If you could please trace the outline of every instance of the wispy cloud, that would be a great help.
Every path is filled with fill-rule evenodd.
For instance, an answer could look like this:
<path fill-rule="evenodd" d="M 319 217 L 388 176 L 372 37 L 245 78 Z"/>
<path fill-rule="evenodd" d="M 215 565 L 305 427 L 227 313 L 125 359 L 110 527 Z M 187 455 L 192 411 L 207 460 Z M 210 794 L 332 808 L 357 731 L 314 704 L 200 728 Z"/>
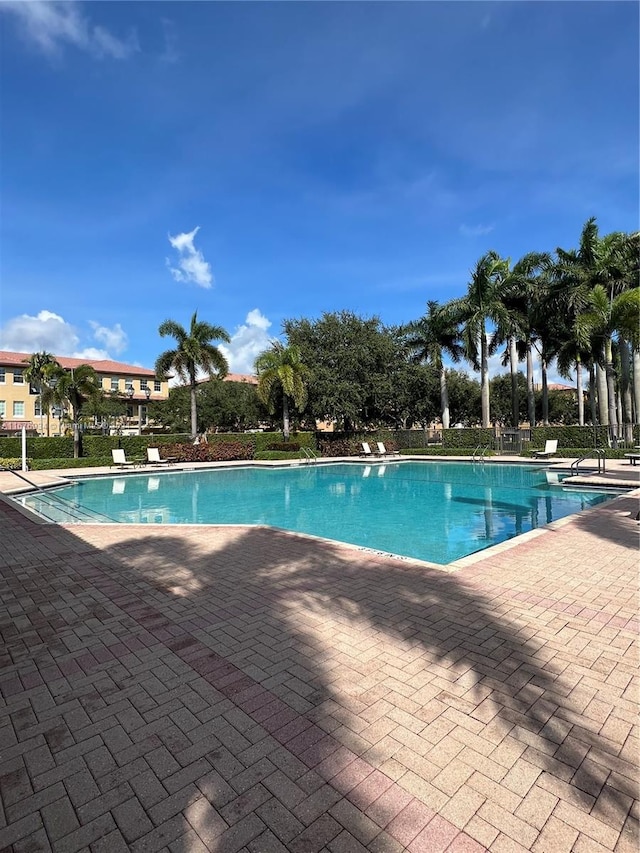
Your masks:
<path fill-rule="evenodd" d="M 244 324 L 240 325 L 231 337 L 231 342 L 227 345 L 220 345 L 219 349 L 227 358 L 231 372 L 250 374 L 254 373 L 254 365 L 256 357 L 270 346 L 272 339 L 268 334 L 268 330 L 272 324 L 257 308 L 248 313 Z"/>
<path fill-rule="evenodd" d="M 0 12 L 15 16 L 25 38 L 34 44 L 44 53 L 50 55 L 58 55 L 66 46 L 72 46 L 97 58 L 127 59 L 140 49 L 136 33 L 132 29 L 125 39 L 115 35 L 103 26 L 94 24 L 82 11 L 80 2 L 61 2 L 57 0 L 3 0 L 0 4 Z"/>
<path fill-rule="evenodd" d="M 487 235 L 493 231 L 495 226 L 493 224 L 485 225 L 481 224 L 470 226 L 463 224 L 459 228 L 459 232 L 464 236 L 473 238 Z"/>
<path fill-rule="evenodd" d="M 161 61 L 169 64 L 173 64 L 179 61 L 180 55 L 177 49 L 177 40 L 174 23 L 170 19 L 162 18 L 161 22 L 164 40 L 164 49 L 160 57 Z"/>
<path fill-rule="evenodd" d="M 181 233 L 175 236 L 169 235 L 168 239 L 171 245 L 178 253 L 177 266 L 172 266 L 171 261 L 167 258 L 166 263 L 175 280 L 187 283 L 191 282 L 205 289 L 211 288 L 213 281 L 213 277 L 210 264 L 205 260 L 201 251 L 195 248 L 194 241 L 196 235 L 200 229 L 198 225 L 193 231 Z"/>
<path fill-rule="evenodd" d="M 104 344 L 108 351 L 118 354 L 124 351 L 128 345 L 128 337 L 119 323 L 110 328 L 101 325 L 95 321 L 90 321 L 90 325 L 93 330 L 94 338 L 99 342 Z"/>

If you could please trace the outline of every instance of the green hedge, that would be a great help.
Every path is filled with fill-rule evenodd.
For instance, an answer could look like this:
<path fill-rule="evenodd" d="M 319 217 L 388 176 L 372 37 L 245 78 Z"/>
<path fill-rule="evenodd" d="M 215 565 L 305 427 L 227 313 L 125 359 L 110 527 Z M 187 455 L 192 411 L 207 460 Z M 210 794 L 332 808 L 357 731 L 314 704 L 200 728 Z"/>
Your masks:
<path fill-rule="evenodd" d="M 257 460 L 275 460 L 306 459 L 305 455 L 300 451 L 288 451 L 266 450 L 257 452 L 254 458 Z"/>
<path fill-rule="evenodd" d="M 558 440 L 558 449 L 573 448 L 581 449 L 586 448 L 601 447 L 608 448 L 608 427 L 598 426 L 553 426 L 545 427 L 536 427 L 531 430 L 532 436 L 531 444 L 536 449 L 542 449 L 546 441 L 552 439 Z M 634 443 L 640 443 L 640 426 L 635 426 L 634 431 Z"/>
<path fill-rule="evenodd" d="M 480 445 L 493 447 L 494 434 L 492 428 L 450 428 L 443 431 L 443 448 L 447 449 L 462 448 L 471 448 L 471 451 Z"/>
<path fill-rule="evenodd" d="M 111 456 L 107 457 L 83 457 L 79 459 L 67 458 L 37 459 L 33 460 L 29 470 L 43 470 L 66 469 L 82 468 L 105 467 L 112 466 L 113 462 Z"/>

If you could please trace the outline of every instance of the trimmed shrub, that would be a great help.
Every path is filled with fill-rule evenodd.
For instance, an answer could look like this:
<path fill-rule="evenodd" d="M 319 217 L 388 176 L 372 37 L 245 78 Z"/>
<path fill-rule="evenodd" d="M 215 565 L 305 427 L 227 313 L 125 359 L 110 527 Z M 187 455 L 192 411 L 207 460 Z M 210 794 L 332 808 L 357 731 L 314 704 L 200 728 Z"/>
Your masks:
<path fill-rule="evenodd" d="M 82 457 L 78 459 L 70 458 L 66 458 L 38 459 L 34 460 L 29 470 L 43 470 L 66 469 L 104 467 L 108 467 L 114 465 L 111 456 L 102 458 L 100 457 Z"/>
<path fill-rule="evenodd" d="M 293 451 L 266 450 L 262 451 L 257 451 L 255 455 L 255 460 L 286 460 L 306 458 L 300 451 Z"/>
<path fill-rule="evenodd" d="M 8 470 L 21 470 L 22 462 L 21 457 L 2 457 L 0 460 L 0 468 Z M 26 461 L 27 465 L 27 470 L 31 469 L 31 461 L 28 457 Z"/>
<path fill-rule="evenodd" d="M 190 444 L 179 444 L 165 445 L 160 448 L 161 457 L 173 457 L 179 462 L 200 462 L 246 460 L 254 458 L 254 447 L 246 442 L 225 442 L 209 443 L 196 445 Z"/>
<path fill-rule="evenodd" d="M 268 444 L 265 450 L 268 451 L 280 451 L 293 453 L 300 450 L 300 446 L 297 442 L 293 442 L 275 442 Z"/>
<path fill-rule="evenodd" d="M 470 448 L 472 452 L 479 445 L 485 446 L 488 445 L 493 446 L 493 442 L 494 436 L 492 428 L 451 428 L 443 431 L 443 448 L 451 449 L 456 448 Z"/>

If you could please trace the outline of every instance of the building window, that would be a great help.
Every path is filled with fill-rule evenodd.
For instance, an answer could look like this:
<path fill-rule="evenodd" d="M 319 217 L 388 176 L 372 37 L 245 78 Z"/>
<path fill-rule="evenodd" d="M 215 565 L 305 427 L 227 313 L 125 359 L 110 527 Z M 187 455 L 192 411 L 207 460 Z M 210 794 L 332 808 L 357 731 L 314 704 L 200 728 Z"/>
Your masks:
<path fill-rule="evenodd" d="M 24 376 L 22 370 L 13 370 L 13 380 L 14 384 L 24 384 Z"/>
<path fill-rule="evenodd" d="M 24 401 L 13 401 L 13 416 L 19 418 L 23 418 L 25 413 L 25 405 Z"/>
<path fill-rule="evenodd" d="M 114 392 L 118 392 L 119 390 L 119 379 L 114 377 L 112 377 L 110 381 L 111 385 L 111 391 Z"/>
<path fill-rule="evenodd" d="M 147 423 L 148 417 L 148 413 L 147 406 L 141 406 L 140 409 L 140 424 L 142 425 Z"/>
<path fill-rule="evenodd" d="M 43 413 L 41 406 L 40 400 L 39 398 L 34 401 L 34 415 L 37 416 L 41 416 Z"/>
<path fill-rule="evenodd" d="M 0 418 L 4 418 L 6 413 L 6 401 L 2 400 L 0 400 Z"/>
<path fill-rule="evenodd" d="M 126 380 L 125 378 L 125 389 L 126 391 L 133 390 L 133 382 L 131 379 L 127 378 Z"/>
<path fill-rule="evenodd" d="M 134 416 L 134 408 L 131 404 L 126 407 L 126 417 L 131 420 Z"/>
<path fill-rule="evenodd" d="M 0 367 L 0 383 L 3 384 L 5 383 L 5 378 L 6 380 L 5 373 L 5 369 L 4 367 Z"/>
<path fill-rule="evenodd" d="M 161 392 L 162 390 L 162 384 L 160 380 L 154 380 L 154 391 L 157 392 Z"/>
<path fill-rule="evenodd" d="M 148 380 L 144 379 L 140 379 L 140 387 L 141 391 L 145 391 L 148 387 Z"/>

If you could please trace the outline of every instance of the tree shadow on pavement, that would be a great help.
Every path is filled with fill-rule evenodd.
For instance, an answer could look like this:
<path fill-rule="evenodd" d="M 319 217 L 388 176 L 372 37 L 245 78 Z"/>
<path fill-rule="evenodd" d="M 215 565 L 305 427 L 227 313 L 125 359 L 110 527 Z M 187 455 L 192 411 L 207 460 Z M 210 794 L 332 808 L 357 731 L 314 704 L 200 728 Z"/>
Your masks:
<path fill-rule="evenodd" d="M 68 749 L 74 777 L 89 770 L 102 796 L 114 790 L 109 833 L 120 832 L 133 850 L 170 848 L 191 853 L 200 838 L 214 851 L 229 849 L 268 850 L 278 837 L 286 850 L 306 853 L 330 843 L 344 828 L 364 845 L 417 844 L 398 821 L 419 799 L 449 798 L 453 766 L 484 797 L 500 799 L 490 787 L 521 761 L 544 776 L 546 790 L 576 805 L 585 813 L 621 828 L 632 804 L 629 764 L 619 757 L 620 746 L 598 735 L 601 725 L 582 713 L 599 695 L 573 651 L 565 655 L 552 630 L 512 603 L 487 596 L 461 576 L 281 532 L 261 529 L 119 529 L 117 534 L 22 525 L 37 544 L 19 581 L 28 588 L 2 623 L 11 665 L 20 673 L 23 690 L 4 697 L 15 697 L 14 726 L 20 740 L 43 730 L 39 694 L 29 695 L 30 672 L 48 682 L 49 699 L 47 746 L 59 766 Z M 90 802 L 72 805 L 82 826 L 92 818 Z M 141 813 L 136 826 L 127 826 L 134 802 Z M 77 748 L 91 737 L 97 738 L 90 752 Z M 24 642 L 35 626 L 41 643 Z"/>

